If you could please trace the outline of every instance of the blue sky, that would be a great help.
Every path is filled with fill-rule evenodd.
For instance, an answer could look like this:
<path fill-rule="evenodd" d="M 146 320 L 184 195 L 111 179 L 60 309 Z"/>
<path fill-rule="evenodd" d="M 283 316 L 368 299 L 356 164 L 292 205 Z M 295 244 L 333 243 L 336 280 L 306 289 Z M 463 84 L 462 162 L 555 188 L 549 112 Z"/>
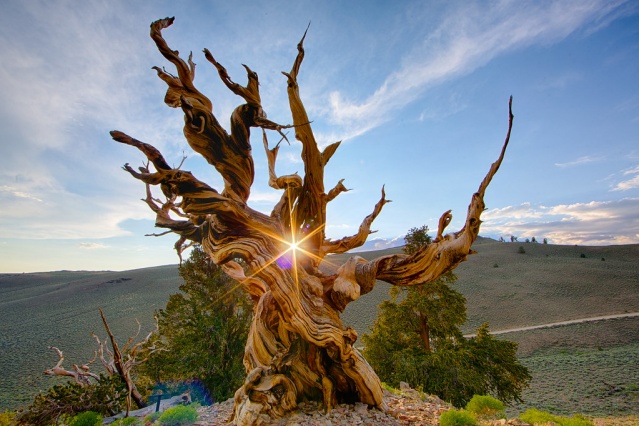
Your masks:
<path fill-rule="evenodd" d="M 170 65 L 161 57 L 148 35 L 150 22 L 171 15 L 177 20 L 163 35 L 185 58 L 192 50 L 197 67 L 196 85 L 212 99 L 217 117 L 224 124 L 240 100 L 224 87 L 201 51 L 207 47 L 238 83 L 246 82 L 242 62 L 259 73 L 263 105 L 271 120 L 289 124 L 284 71 L 290 70 L 299 39 L 310 21 L 305 60 L 298 81 L 320 145 L 344 140 L 325 171 L 328 189 L 341 178 L 350 190 L 329 204 L 327 233 L 332 239 L 353 234 L 379 198 L 383 184 L 390 200 L 372 227 L 380 232 L 370 237 L 390 241 L 402 237 L 409 228 L 425 224 L 434 230 L 441 213 L 452 208 L 454 219 L 448 230 L 460 229 L 472 193 L 498 155 L 507 130 L 508 96 L 513 95 L 515 122 L 507 157 L 487 192 L 482 236 L 549 239 L 550 243 L 596 245 L 639 243 L 639 4 L 635 1 L 347 1 L 230 2 L 224 1 L 54 1 L 4 0 L 0 22 L 0 272 L 28 272 L 66 269 L 119 270 L 178 262 L 171 237 L 144 237 L 154 231 L 154 215 L 141 200 L 145 188 L 120 168 L 124 163 L 140 166 L 144 158 L 135 149 L 111 142 L 108 131 L 117 129 L 156 146 L 176 166 L 184 153 L 189 156 L 182 167 L 217 189 L 223 185 L 216 171 L 190 150 L 182 135 L 182 114 L 164 105 L 165 86 L 150 67 Z M 254 132 L 256 179 L 249 205 L 268 213 L 280 194 L 267 186 L 268 172 L 259 132 Z M 278 175 L 302 170 L 299 143 L 283 144 L 277 164 Z"/>

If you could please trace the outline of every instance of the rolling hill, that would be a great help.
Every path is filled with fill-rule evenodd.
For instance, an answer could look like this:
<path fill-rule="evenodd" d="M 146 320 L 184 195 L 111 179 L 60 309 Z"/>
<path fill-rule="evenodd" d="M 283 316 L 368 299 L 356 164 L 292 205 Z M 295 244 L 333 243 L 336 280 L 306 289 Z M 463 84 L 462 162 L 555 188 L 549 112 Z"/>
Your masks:
<path fill-rule="evenodd" d="M 5 372 L 0 378 L 0 410 L 17 408 L 30 402 L 34 394 L 62 380 L 43 376 L 41 372 L 57 363 L 57 355 L 47 347 L 56 346 L 64 351 L 68 365 L 89 360 L 93 354 L 94 344 L 91 331 L 105 338 L 97 307 L 103 308 L 116 335 L 123 340 L 137 331 L 136 317 L 141 323 L 143 332 L 152 328 L 154 311 L 164 306 L 170 294 L 177 292 L 181 281 L 175 265 L 121 272 L 75 272 L 65 271 L 31 274 L 0 274 L 0 362 Z M 456 269 L 458 280 L 455 287 L 467 297 L 468 319 L 463 332 L 470 333 L 483 322 L 488 322 L 494 331 L 598 316 L 639 311 L 639 245 L 593 247 L 548 245 L 529 243 L 502 243 L 480 237 L 472 248 L 478 252 Z M 636 402 L 639 394 L 639 317 L 503 334 L 499 337 L 518 342 L 520 359 L 531 369 L 534 378 L 531 388 L 524 396 L 527 402 L 513 409 L 521 409 L 531 405 L 563 413 L 578 411 L 595 414 L 639 414 Z M 367 331 L 375 319 L 379 302 L 388 297 L 388 284 L 379 281 L 374 290 L 348 306 L 341 318 L 361 335 Z M 346 254 L 327 257 L 322 268 L 335 269 L 352 255 Z M 369 259 L 402 251 L 397 249 L 355 253 Z"/>

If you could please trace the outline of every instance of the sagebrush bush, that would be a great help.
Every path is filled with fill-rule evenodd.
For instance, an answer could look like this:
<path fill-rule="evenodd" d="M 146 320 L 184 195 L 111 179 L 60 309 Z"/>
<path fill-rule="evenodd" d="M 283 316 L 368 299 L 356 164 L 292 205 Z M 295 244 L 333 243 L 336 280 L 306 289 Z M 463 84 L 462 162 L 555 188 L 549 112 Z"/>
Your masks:
<path fill-rule="evenodd" d="M 504 411 L 505 407 L 504 403 L 495 398 L 485 395 L 474 395 L 471 399 L 466 406 L 466 410 L 478 416 L 492 416 Z"/>
<path fill-rule="evenodd" d="M 533 425 L 544 425 L 548 423 L 552 423 L 558 426 L 593 426 L 592 422 L 586 418 L 580 415 L 576 415 L 570 418 L 566 417 L 558 416 L 532 408 L 528 410 L 520 416 L 520 419 Z"/>
<path fill-rule="evenodd" d="M 444 412 L 440 417 L 440 426 L 473 426 L 477 425 L 477 421 L 473 415 L 467 411 L 463 410 L 458 410 L 455 409 Z"/>
<path fill-rule="evenodd" d="M 69 426 L 98 426 L 102 425 L 103 418 L 99 413 L 92 411 L 87 411 L 77 415 L 73 417 L 69 423 Z"/>
<path fill-rule="evenodd" d="M 158 422 L 163 426 L 178 426 L 191 424 L 197 421 L 198 414 L 196 408 L 193 406 L 178 406 L 173 408 L 168 409 L 162 413 L 162 415 L 158 418 Z"/>

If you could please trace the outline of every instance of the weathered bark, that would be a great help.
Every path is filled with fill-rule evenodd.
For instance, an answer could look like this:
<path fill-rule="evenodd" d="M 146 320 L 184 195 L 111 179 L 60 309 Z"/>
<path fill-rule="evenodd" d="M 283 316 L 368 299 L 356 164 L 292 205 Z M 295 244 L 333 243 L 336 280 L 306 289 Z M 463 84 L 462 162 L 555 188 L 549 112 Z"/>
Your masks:
<path fill-rule="evenodd" d="M 56 347 L 48 347 L 51 349 L 55 350 L 59 357 L 58 363 L 53 367 L 44 371 L 44 375 L 50 375 L 72 377 L 77 384 L 81 386 L 86 386 L 90 384 L 90 379 L 99 380 L 99 376 L 89 371 L 90 365 L 96 360 L 97 354 L 92 360 L 85 364 L 80 365 L 74 364 L 72 366 L 74 371 L 67 370 L 62 367 L 62 364 L 64 360 L 64 356 L 62 351 Z"/>
<path fill-rule="evenodd" d="M 419 313 L 419 322 L 420 328 L 419 332 L 422 343 L 424 345 L 424 349 L 427 353 L 431 353 L 430 336 L 430 328 L 428 322 L 428 317 L 421 313 Z"/>
<path fill-rule="evenodd" d="M 152 333 L 150 333 L 144 341 L 135 345 L 129 350 L 126 361 L 122 356 L 123 352 L 125 353 L 137 335 L 131 337 L 127 342 L 121 351 L 111 331 L 105 316 L 101 308 L 99 308 L 100 313 L 106 330 L 112 345 L 113 351 L 113 364 L 118 374 L 125 383 L 127 390 L 127 414 L 130 410 L 131 406 L 131 397 L 138 407 L 142 408 L 146 406 L 143 397 L 137 389 L 131 377 L 131 368 L 139 363 L 136 359 L 138 349 L 147 343 Z M 138 326 L 138 335 L 140 330 Z"/>
<path fill-rule="evenodd" d="M 444 231 L 452 217 L 449 210 L 441 217 L 436 241 L 411 255 L 386 256 L 370 261 L 354 256 L 333 274 L 323 274 L 317 267 L 327 254 L 342 253 L 362 245 L 371 232 L 371 225 L 387 201 L 384 190 L 372 213 L 364 219 L 357 234 L 335 241 L 325 238 L 326 205 L 346 189 L 341 180 L 327 193 L 324 186 L 324 168 L 339 146 L 339 141 L 320 151 L 299 92 L 298 77 L 304 56 L 303 37 L 297 46 L 297 55 L 290 71 L 286 74 L 289 102 L 293 123 L 290 127 L 267 121 L 261 102 L 257 74 L 246 66 L 248 82 L 244 87 L 232 81 L 224 67 L 205 49 L 205 55 L 229 90 L 245 100 L 231 115 L 231 134 L 222 129 L 214 115 L 212 102 L 194 87 L 195 66 L 190 55 L 188 63 L 169 48 L 161 32 L 173 23 L 172 17 L 151 24 L 151 36 L 162 55 L 177 68 L 177 77 L 157 67 L 158 76 L 169 85 L 165 101 L 171 107 L 182 108 L 185 118 L 184 135 L 190 146 L 216 168 L 223 178 L 224 188 L 219 192 L 197 179 L 189 172 L 171 168 L 158 150 L 119 131 L 110 132 L 115 140 L 135 147 L 145 154 L 155 171 L 142 166 L 137 172 L 127 164 L 124 169 L 147 185 L 146 203 L 156 214 L 156 225 L 179 235 L 178 252 L 186 241 L 199 242 L 214 262 L 243 284 L 255 302 L 254 316 L 245 351 L 246 382 L 235 394 L 234 422 L 239 425 L 258 424 L 283 415 L 305 399 L 322 401 L 328 411 L 338 402 L 362 402 L 384 410 L 381 383 L 367 362 L 353 346 L 358 334 L 341 322 L 340 315 L 346 305 L 371 290 L 378 279 L 397 285 L 408 286 L 434 280 L 466 259 L 478 234 L 485 190 L 501 163 L 509 139 L 513 116 L 510 110 L 508 132 L 501 154 L 472 198 L 464 227 L 458 232 L 445 235 Z M 253 127 L 262 129 L 263 144 L 267 155 L 270 186 L 284 192 L 269 217 L 247 206 L 254 174 L 249 131 Z M 276 176 L 275 167 L 279 144 L 270 150 L 265 130 L 280 131 L 293 126 L 296 138 L 302 145 L 303 175 Z M 152 198 L 149 187 L 158 184 L 168 201 L 164 202 Z M 237 258 L 244 260 L 246 270 L 236 263 Z M 177 212 L 181 219 L 172 219 Z"/>

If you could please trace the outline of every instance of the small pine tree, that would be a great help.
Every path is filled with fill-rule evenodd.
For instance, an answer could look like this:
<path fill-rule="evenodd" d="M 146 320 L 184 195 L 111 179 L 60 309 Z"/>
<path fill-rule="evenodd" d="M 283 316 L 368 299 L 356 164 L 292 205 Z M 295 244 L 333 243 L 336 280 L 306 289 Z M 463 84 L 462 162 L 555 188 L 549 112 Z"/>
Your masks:
<path fill-rule="evenodd" d="M 159 336 L 167 350 L 152 354 L 149 360 L 141 366 L 141 372 L 162 390 L 172 392 L 181 392 L 189 388 L 193 399 L 206 403 L 210 402 L 209 397 L 218 402 L 232 397 L 236 389 L 242 385 L 246 373 L 242 363 L 245 345 L 252 315 L 252 303 L 239 284 L 233 280 L 211 261 L 201 247 L 196 246 L 180 268 L 180 274 L 184 281 L 180 288 L 180 293 L 171 295 L 166 307 L 158 311 Z M 203 385 L 205 392 L 199 390 Z"/>
<path fill-rule="evenodd" d="M 369 334 L 363 336 L 365 356 L 382 380 L 392 386 L 398 386 L 401 380 L 415 386 L 421 386 L 425 392 L 438 395 L 458 407 L 462 407 L 475 395 L 493 394 L 505 402 L 520 400 L 521 393 L 531 379 L 527 369 L 517 361 L 516 352 L 517 344 L 495 339 L 489 334 L 487 325 L 480 327 L 475 338 L 465 340 L 459 327 L 466 321 L 465 297 L 450 287 L 456 280 L 455 274 L 447 273 L 435 281 L 407 288 L 391 287 L 391 300 L 383 302 L 378 309 L 378 316 Z M 424 228 L 412 228 L 420 233 Z"/>
<path fill-rule="evenodd" d="M 407 254 L 412 254 L 419 248 L 425 245 L 430 244 L 432 239 L 428 233 L 429 229 L 427 225 L 424 225 L 418 228 L 416 227 L 410 229 L 404 238 L 405 244 L 402 250 Z"/>

